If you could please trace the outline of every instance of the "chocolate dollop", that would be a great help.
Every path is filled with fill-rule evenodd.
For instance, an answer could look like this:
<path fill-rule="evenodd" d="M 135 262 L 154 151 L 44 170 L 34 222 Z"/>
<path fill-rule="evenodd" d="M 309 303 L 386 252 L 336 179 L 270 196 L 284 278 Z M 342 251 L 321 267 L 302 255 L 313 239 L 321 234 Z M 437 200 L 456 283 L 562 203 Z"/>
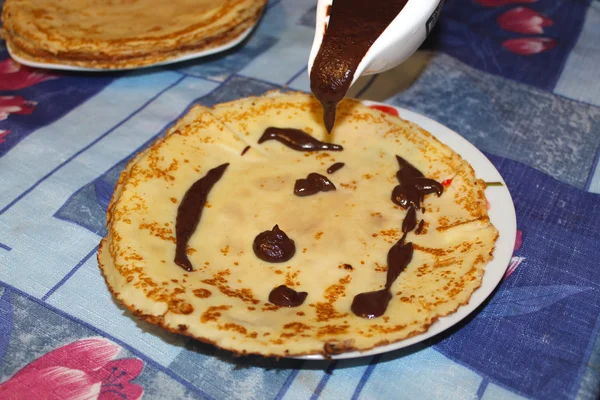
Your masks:
<path fill-rule="evenodd" d="M 293 257 L 295 253 L 295 242 L 287 236 L 276 224 L 272 230 L 268 230 L 261 233 L 256 236 L 253 243 L 253 249 L 256 256 L 264 261 L 276 263 L 287 261 Z"/>
<path fill-rule="evenodd" d="M 296 180 L 294 190 L 294 194 L 301 197 L 313 195 L 319 192 L 335 191 L 336 189 L 335 185 L 326 177 L 320 174 L 316 173 L 311 173 L 304 179 L 300 179 Z"/>
<path fill-rule="evenodd" d="M 396 204 L 406 209 L 412 207 L 416 209 L 420 209 L 421 202 L 426 194 L 436 193 L 439 198 L 443 192 L 443 185 L 432 179 L 427 178 L 415 167 L 403 158 L 396 156 L 400 169 L 396 175 L 400 184 L 393 189 L 392 196 L 392 201 Z"/>
<path fill-rule="evenodd" d="M 329 174 L 333 174 L 334 173 L 343 167 L 344 167 L 345 164 L 342 162 L 337 162 L 333 164 L 327 169 L 327 173 Z"/>
<path fill-rule="evenodd" d="M 376 291 L 360 293 L 354 297 L 351 307 L 351 309 L 354 314 L 364 318 L 370 319 L 375 318 L 384 314 L 387 308 L 388 304 L 392 297 L 390 290 L 386 286 L 386 288 Z"/>
<path fill-rule="evenodd" d="M 279 306 L 286 307 L 296 307 L 301 305 L 305 300 L 307 296 L 308 292 L 298 292 L 284 285 L 280 285 L 272 290 L 269 295 L 269 302 Z"/>

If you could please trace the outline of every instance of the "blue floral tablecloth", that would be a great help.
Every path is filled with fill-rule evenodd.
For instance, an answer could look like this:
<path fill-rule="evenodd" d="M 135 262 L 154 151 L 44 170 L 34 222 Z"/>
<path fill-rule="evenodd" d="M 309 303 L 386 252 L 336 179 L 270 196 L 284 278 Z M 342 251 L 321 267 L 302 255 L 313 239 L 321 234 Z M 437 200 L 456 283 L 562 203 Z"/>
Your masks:
<path fill-rule="evenodd" d="M 256 31 L 242 45 L 217 56 L 164 67 L 124 73 L 92 74 L 35 70 L 12 62 L 0 40 L 0 399 L 8 399 L 314 399 L 597 399 L 600 394 L 600 123 L 600 3 L 596 0 L 446 0 L 439 22 L 420 51 L 398 68 L 377 76 L 360 78 L 351 95 L 385 102 L 414 110 L 449 126 L 485 152 L 504 177 L 513 196 L 518 218 L 517 243 L 507 274 L 494 294 L 478 311 L 454 328 L 417 346 L 373 357 L 341 361 L 272 360 L 259 357 L 236 358 L 211 346 L 165 332 L 135 318 L 112 300 L 98 269 L 95 254 L 104 231 L 105 211 L 121 169 L 134 154 L 160 135 L 195 103 L 209 105 L 279 88 L 309 91 L 306 63 L 314 31 L 315 1 L 271 0 Z"/>

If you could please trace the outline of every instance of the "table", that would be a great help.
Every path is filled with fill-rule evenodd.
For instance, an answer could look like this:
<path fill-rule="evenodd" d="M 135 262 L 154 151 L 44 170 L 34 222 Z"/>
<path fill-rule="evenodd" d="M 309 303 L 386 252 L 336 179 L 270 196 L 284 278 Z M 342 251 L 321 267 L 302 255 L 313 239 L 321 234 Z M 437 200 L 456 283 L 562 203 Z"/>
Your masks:
<path fill-rule="evenodd" d="M 101 74 L 36 71 L 12 62 L 0 41 L 0 380 L 0 398 L 68 398 L 135 399 L 200 398 L 223 399 L 517 399 L 596 399 L 600 394 L 600 187 L 600 2 L 588 0 L 559 2 L 548 0 L 447 0 L 439 22 L 420 51 L 400 67 L 375 77 L 362 77 L 350 93 L 356 97 L 383 101 L 419 112 L 452 128 L 488 155 L 505 179 L 513 197 L 518 217 L 517 243 L 508 272 L 495 293 L 476 313 L 454 328 L 419 345 L 382 355 L 343 361 L 272 360 L 259 357 L 236 358 L 209 345 L 164 332 L 133 317 L 113 301 L 100 274 L 95 257 L 99 240 L 105 233 L 105 211 L 119 172 L 133 155 L 166 130 L 196 102 L 207 105 L 280 88 L 309 91 L 306 63 L 313 35 L 315 1 L 271 0 L 257 29 L 243 45 L 215 57 L 141 71 Z"/>

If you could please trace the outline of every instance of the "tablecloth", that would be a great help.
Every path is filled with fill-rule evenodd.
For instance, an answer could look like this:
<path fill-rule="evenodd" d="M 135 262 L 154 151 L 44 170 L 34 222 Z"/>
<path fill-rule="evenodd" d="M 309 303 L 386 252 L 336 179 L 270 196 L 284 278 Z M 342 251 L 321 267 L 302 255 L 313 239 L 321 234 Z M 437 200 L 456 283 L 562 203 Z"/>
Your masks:
<path fill-rule="evenodd" d="M 314 31 L 315 2 L 306 0 L 270 0 L 258 27 L 244 43 L 222 54 L 169 66 L 121 73 L 72 73 L 35 70 L 13 62 L 0 41 L 0 383 L 0 399 L 87 398 L 98 399 L 445 399 L 596 399 L 600 393 L 600 140 L 600 2 L 588 0 L 447 0 L 436 27 L 417 54 L 392 71 L 358 80 L 350 95 L 402 106 L 436 120 L 457 131 L 486 154 L 503 176 L 514 199 L 518 221 L 517 241 L 509 269 L 497 290 L 476 312 L 455 327 L 420 344 L 386 354 L 344 361 L 310 361 L 233 356 L 208 345 L 163 331 L 137 319 L 113 301 L 100 274 L 95 256 L 99 241 L 104 234 L 105 211 L 120 171 L 133 155 L 163 133 L 195 103 L 208 105 L 280 88 L 309 91 L 306 63 Z"/>

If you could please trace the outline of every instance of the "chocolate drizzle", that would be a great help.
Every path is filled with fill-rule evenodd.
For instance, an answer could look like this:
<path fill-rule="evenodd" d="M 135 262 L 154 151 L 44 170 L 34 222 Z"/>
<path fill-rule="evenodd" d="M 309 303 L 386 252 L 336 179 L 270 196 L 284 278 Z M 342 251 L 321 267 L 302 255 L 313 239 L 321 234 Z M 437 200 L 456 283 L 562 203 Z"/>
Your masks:
<path fill-rule="evenodd" d="M 276 263 L 287 261 L 293 257 L 295 253 L 295 242 L 287 236 L 276 224 L 272 230 L 268 230 L 261 233 L 256 236 L 253 243 L 253 249 L 256 256 L 264 261 Z"/>
<path fill-rule="evenodd" d="M 300 179 L 296 180 L 294 190 L 294 195 L 301 197 L 313 195 L 319 192 L 335 191 L 336 189 L 335 185 L 326 177 L 320 174 L 316 173 L 310 173 L 306 179 Z"/>
<path fill-rule="evenodd" d="M 272 290 L 269 295 L 268 301 L 272 303 L 279 306 L 286 307 L 296 307 L 301 305 L 305 300 L 307 296 L 308 292 L 298 292 L 284 285 L 280 285 Z"/>
<path fill-rule="evenodd" d="M 187 271 L 192 271 L 193 268 L 187 254 L 187 245 L 190 238 L 195 231 L 201 218 L 202 212 L 208 196 L 215 183 L 219 181 L 229 164 L 225 163 L 208 171 L 204 177 L 196 181 L 186 192 L 178 208 L 176 219 L 176 251 L 174 261 L 176 264 Z"/>
<path fill-rule="evenodd" d="M 396 175 L 400 184 L 393 189 L 392 196 L 392 201 L 396 204 L 406 209 L 412 207 L 416 209 L 420 209 L 421 202 L 426 194 L 435 193 L 440 197 L 443 192 L 443 186 L 435 180 L 427 178 L 417 169 L 401 157 L 396 156 L 400 169 Z"/>
<path fill-rule="evenodd" d="M 247 151 L 251 148 L 251 146 L 247 146 L 242 150 L 241 155 L 242 156 L 244 156 Z"/>
<path fill-rule="evenodd" d="M 416 211 L 414 207 L 410 207 L 403 221 L 402 226 L 402 232 L 405 233 L 412 231 L 415 227 L 416 225 Z"/>
<path fill-rule="evenodd" d="M 390 290 L 391 286 L 400 274 L 412 260 L 413 251 L 413 247 L 412 243 L 405 243 L 406 232 L 401 239 L 390 248 L 387 257 L 388 270 L 384 289 L 376 291 L 361 293 L 355 296 L 350 309 L 357 315 L 369 319 L 378 317 L 384 314 L 392 297 Z"/>
<path fill-rule="evenodd" d="M 419 224 L 415 232 L 415 234 L 419 235 L 422 234 L 424 227 L 424 223 L 426 222 L 422 219 Z"/>
<path fill-rule="evenodd" d="M 332 5 L 330 18 L 319 50 L 315 59 L 310 74 L 311 90 L 323 106 L 325 128 L 330 132 L 334 126 L 337 105 L 347 93 L 357 68 L 371 46 L 404 7 L 408 0 L 335 0 Z"/>
<path fill-rule="evenodd" d="M 443 193 L 443 186 L 433 179 L 425 178 L 421 172 L 401 157 L 396 156 L 400 168 L 397 174 L 397 178 L 400 184 L 394 188 L 392 195 L 393 202 L 408 210 L 402 224 L 403 237 L 390 248 L 387 257 L 387 263 L 388 269 L 384 288 L 376 291 L 361 293 L 355 296 L 350 309 L 357 315 L 369 319 L 378 317 L 384 314 L 392 297 L 390 288 L 400 274 L 412 260 L 413 252 L 413 243 L 406 243 L 406 235 L 415 229 L 417 218 L 416 214 L 426 194 L 435 193 L 439 196 Z M 424 222 L 422 219 L 416 232 L 418 234 L 422 232 Z"/>
<path fill-rule="evenodd" d="M 288 147 L 294 150 L 301 151 L 318 151 L 322 150 L 333 151 L 342 151 L 343 147 L 340 145 L 330 143 L 322 142 L 309 135 L 301 130 L 289 128 L 282 128 L 268 127 L 258 141 L 259 145 L 268 140 L 276 140 Z"/>
<path fill-rule="evenodd" d="M 334 173 L 343 167 L 344 167 L 345 164 L 341 162 L 337 162 L 333 164 L 327 169 L 327 173 L 329 174 L 333 174 Z"/>

